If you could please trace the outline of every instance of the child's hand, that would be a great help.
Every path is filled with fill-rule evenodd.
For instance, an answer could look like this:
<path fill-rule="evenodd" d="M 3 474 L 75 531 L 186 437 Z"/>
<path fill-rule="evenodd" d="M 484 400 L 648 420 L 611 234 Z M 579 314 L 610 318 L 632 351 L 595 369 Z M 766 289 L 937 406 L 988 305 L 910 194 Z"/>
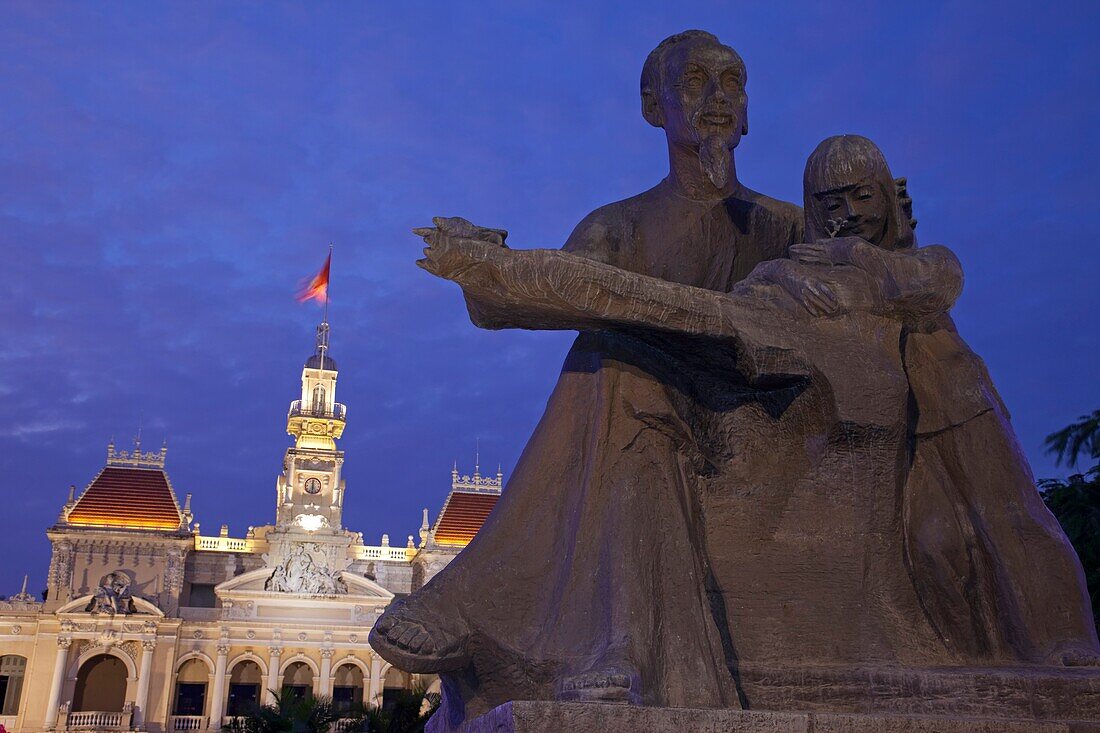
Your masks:
<path fill-rule="evenodd" d="M 812 243 L 804 243 L 792 245 L 789 250 L 791 259 L 805 264 L 822 265 L 844 265 L 853 264 L 853 252 L 867 243 L 858 237 L 841 237 L 829 239 L 822 239 Z"/>

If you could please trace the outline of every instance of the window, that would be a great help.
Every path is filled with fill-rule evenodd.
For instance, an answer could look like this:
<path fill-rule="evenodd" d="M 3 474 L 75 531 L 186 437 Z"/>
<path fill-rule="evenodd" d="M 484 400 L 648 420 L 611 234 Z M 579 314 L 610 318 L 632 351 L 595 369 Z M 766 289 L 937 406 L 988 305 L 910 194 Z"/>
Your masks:
<path fill-rule="evenodd" d="M 206 683 L 195 683 L 179 682 L 177 689 L 177 694 L 174 715 L 200 716 L 205 713 L 205 701 Z"/>
<path fill-rule="evenodd" d="M 205 703 L 206 685 L 208 677 L 208 668 L 205 662 L 197 658 L 191 658 L 184 662 L 177 671 L 177 685 L 173 715 L 200 716 L 205 713 Z"/>
<path fill-rule="evenodd" d="M 256 684 L 231 684 L 229 688 L 229 694 L 227 708 L 227 714 L 231 716 L 248 714 L 254 710 L 258 705 L 260 685 Z"/>
<path fill-rule="evenodd" d="M 14 715 L 18 714 L 27 659 L 25 657 L 14 655 L 0 656 L 0 715 Z"/>
<path fill-rule="evenodd" d="M 363 702 L 364 679 L 362 670 L 358 666 L 350 664 L 345 664 L 337 667 L 333 677 L 334 683 L 332 697 L 334 707 L 337 711 L 344 712 Z"/>
<path fill-rule="evenodd" d="M 260 703 L 260 694 L 263 682 L 262 673 L 260 668 L 254 660 L 243 660 L 235 665 L 229 674 L 229 692 L 227 704 L 227 715 L 243 715 L 253 712 Z"/>
<path fill-rule="evenodd" d="M 192 583 L 190 589 L 188 602 L 188 606 L 200 608 L 214 608 L 216 605 L 216 597 L 213 584 L 206 584 Z"/>
<path fill-rule="evenodd" d="M 312 691 L 310 687 L 303 685 L 287 685 L 282 688 L 282 695 L 284 699 L 296 700 L 301 701 L 310 696 Z"/>

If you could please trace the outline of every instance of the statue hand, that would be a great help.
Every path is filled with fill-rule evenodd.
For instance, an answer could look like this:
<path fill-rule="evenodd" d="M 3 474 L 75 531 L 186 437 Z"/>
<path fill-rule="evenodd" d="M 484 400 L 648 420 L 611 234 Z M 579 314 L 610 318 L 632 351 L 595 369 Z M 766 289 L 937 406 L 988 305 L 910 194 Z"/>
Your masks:
<path fill-rule="evenodd" d="M 777 281 L 796 302 L 800 304 L 814 316 L 829 316 L 837 313 L 840 309 L 839 301 L 830 287 L 812 274 L 805 272 L 803 268 L 787 268 Z"/>
<path fill-rule="evenodd" d="M 434 227 L 417 227 L 413 231 L 430 245 L 423 250 L 425 257 L 417 261 L 417 265 L 431 273 L 449 280 L 480 262 L 484 261 L 492 251 L 507 247 L 504 243 L 507 234 L 505 230 L 480 227 L 460 217 L 433 217 Z"/>
<path fill-rule="evenodd" d="M 854 251 L 858 248 L 868 244 L 858 237 L 839 237 L 830 239 L 821 239 L 811 243 L 803 243 L 792 245 L 789 250 L 791 259 L 805 264 L 822 265 L 843 265 L 852 264 Z"/>

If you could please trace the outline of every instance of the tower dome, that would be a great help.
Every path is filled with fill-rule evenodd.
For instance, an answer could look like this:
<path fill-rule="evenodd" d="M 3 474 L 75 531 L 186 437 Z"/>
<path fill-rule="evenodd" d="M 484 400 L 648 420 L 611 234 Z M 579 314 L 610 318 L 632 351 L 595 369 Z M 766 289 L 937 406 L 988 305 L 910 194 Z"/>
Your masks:
<path fill-rule="evenodd" d="M 323 369 L 329 371 L 337 371 L 338 369 L 336 364 L 332 357 L 327 354 L 315 353 L 308 358 L 304 365 L 304 369 Z"/>

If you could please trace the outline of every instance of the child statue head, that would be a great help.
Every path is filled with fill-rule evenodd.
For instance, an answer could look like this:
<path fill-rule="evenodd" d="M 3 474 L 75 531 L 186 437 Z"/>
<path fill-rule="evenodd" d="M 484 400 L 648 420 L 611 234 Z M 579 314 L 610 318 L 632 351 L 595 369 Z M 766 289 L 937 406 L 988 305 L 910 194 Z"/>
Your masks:
<path fill-rule="evenodd" d="M 914 246 L 915 240 L 909 216 L 902 210 L 894 179 L 882 153 L 876 145 L 867 138 L 855 134 L 829 137 L 820 143 L 808 159 L 804 175 L 804 202 L 808 242 L 838 236 L 856 236 L 885 249 L 893 250 Z"/>

